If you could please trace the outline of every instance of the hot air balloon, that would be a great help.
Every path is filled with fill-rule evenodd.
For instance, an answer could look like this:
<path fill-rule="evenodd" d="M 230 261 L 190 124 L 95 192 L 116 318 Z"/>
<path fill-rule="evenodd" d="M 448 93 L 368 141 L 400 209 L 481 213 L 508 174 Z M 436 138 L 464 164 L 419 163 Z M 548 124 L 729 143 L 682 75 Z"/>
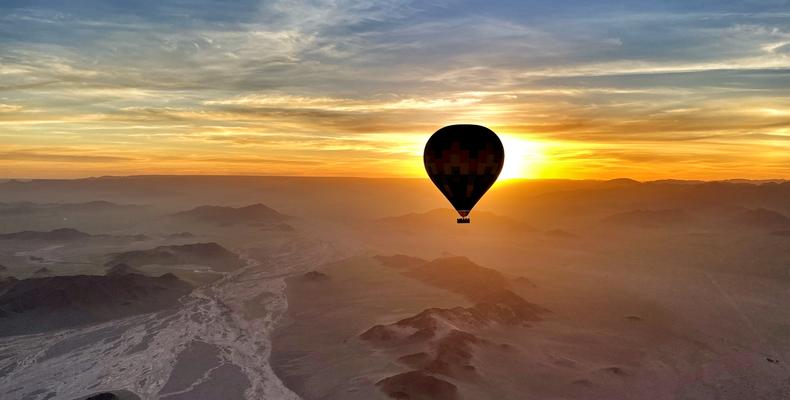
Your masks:
<path fill-rule="evenodd" d="M 424 165 L 431 180 L 449 201 L 461 217 L 457 219 L 457 223 L 469 223 L 469 212 L 495 182 L 501 172 L 504 161 L 504 151 L 502 143 L 496 134 L 488 128 L 477 125 L 458 125 L 446 126 L 440 129 L 431 136 L 426 144 L 424 152 Z"/>

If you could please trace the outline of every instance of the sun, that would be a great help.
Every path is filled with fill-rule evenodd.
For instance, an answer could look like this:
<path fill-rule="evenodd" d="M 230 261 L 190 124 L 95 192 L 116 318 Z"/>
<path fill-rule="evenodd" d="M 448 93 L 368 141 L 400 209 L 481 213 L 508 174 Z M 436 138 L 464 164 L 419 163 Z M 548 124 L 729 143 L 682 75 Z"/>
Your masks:
<path fill-rule="evenodd" d="M 536 167 L 544 158 L 542 147 L 540 143 L 523 139 L 522 137 L 510 135 L 499 135 L 505 150 L 505 160 L 503 169 L 500 175 L 500 179 L 517 179 L 534 178 L 537 172 Z"/>

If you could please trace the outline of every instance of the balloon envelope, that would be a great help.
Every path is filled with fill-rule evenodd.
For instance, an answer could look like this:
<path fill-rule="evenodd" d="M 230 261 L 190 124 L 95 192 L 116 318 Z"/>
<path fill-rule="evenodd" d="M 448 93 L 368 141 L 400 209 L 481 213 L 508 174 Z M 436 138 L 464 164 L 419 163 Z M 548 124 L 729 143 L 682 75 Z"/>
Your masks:
<path fill-rule="evenodd" d="M 498 136 L 488 128 L 477 125 L 450 125 L 440 129 L 431 136 L 426 145 L 424 152 L 424 164 L 429 177 L 462 217 L 466 217 L 475 205 L 495 182 L 501 172 L 504 161 L 504 149 Z"/>

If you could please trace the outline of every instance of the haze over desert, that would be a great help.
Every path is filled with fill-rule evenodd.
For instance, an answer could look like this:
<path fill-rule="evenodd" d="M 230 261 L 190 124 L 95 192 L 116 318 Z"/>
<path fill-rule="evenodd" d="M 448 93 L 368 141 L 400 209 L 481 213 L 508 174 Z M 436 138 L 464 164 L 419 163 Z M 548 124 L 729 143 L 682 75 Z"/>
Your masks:
<path fill-rule="evenodd" d="M 0 0 L 0 400 L 790 400 L 790 109 L 790 2 L 786 0 L 563 0 L 233 0 L 35 0 Z"/>

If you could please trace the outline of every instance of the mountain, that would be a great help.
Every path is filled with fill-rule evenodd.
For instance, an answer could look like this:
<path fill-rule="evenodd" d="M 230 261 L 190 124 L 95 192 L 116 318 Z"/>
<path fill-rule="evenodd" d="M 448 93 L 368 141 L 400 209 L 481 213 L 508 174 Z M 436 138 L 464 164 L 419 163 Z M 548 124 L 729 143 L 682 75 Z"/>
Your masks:
<path fill-rule="evenodd" d="M 92 238 L 97 238 L 118 239 L 136 241 L 142 241 L 150 239 L 145 235 L 140 234 L 136 235 L 110 235 L 102 234 L 96 235 L 90 234 L 71 228 L 60 228 L 49 231 L 23 231 L 4 234 L 0 234 L 0 240 L 14 240 L 37 241 L 74 241 Z"/>
<path fill-rule="evenodd" d="M 213 241 L 206 243 L 196 243 L 192 244 L 160 246 L 152 249 L 131 251 L 113 254 L 105 264 L 107 266 L 113 266 L 117 264 L 126 264 L 133 267 L 155 264 L 162 265 L 176 265 L 191 264 L 211 266 L 216 271 L 233 271 L 244 264 L 239 256 Z"/>
<path fill-rule="evenodd" d="M 0 234 L 0 240 L 30 240 L 53 241 L 68 241 L 84 239 L 91 237 L 91 235 L 75 229 L 65 228 L 61 228 L 46 232 L 38 231 L 26 231 L 4 234 Z"/>
<path fill-rule="evenodd" d="M 429 261 L 402 255 L 389 256 L 376 256 L 377 260 L 384 265 L 396 269 L 403 275 L 452 292 L 458 293 L 475 302 L 472 307 L 428 308 L 419 313 L 387 325 L 377 324 L 360 334 L 359 339 L 396 357 L 396 362 L 407 367 L 409 371 L 384 378 L 376 382 L 379 389 L 393 399 L 442 399 L 453 400 L 459 398 L 457 385 L 451 381 L 478 383 L 485 374 L 476 363 L 476 354 L 479 350 L 489 354 L 508 350 L 508 345 L 495 343 L 480 336 L 489 327 L 522 327 L 539 320 L 546 309 L 528 302 L 509 289 L 509 284 L 505 276 L 498 271 L 480 266 L 464 257 L 445 257 Z"/>
<path fill-rule="evenodd" d="M 26 201 L 20 202 L 0 203 L 0 215 L 8 217 L 13 217 L 39 215 L 74 214 L 95 213 L 118 212 L 126 212 L 145 208 L 144 206 L 128 204 L 119 204 L 101 200 L 99 201 L 93 201 L 77 203 L 35 203 Z"/>
<path fill-rule="evenodd" d="M 186 211 L 173 214 L 172 216 L 178 219 L 223 226 L 242 224 L 248 225 L 266 223 L 279 223 L 287 219 L 288 217 L 265 205 L 259 203 L 248 206 L 237 208 L 221 206 L 202 206 Z"/>
<path fill-rule="evenodd" d="M 777 229 L 790 228 L 790 218 L 778 212 L 763 208 L 757 208 L 744 211 L 734 216 L 728 222 L 732 225 L 742 228 L 765 229 Z"/>
<path fill-rule="evenodd" d="M 611 226 L 649 228 L 660 228 L 680 226 L 694 221 L 694 218 L 683 210 L 679 209 L 645 210 L 635 210 L 617 213 L 604 218 L 602 222 L 606 225 Z"/>
<path fill-rule="evenodd" d="M 99 276 L 88 275 L 62 276 L 24 279 L 15 282 L 0 295 L 0 336 L 34 333 L 125 317 L 132 315 L 157 311 L 178 304 L 177 300 L 191 291 L 192 287 L 172 274 L 166 274 L 159 277 L 151 277 L 135 274 Z"/>
<path fill-rule="evenodd" d="M 540 315 L 548 311 L 543 308 L 527 302 L 519 296 L 509 291 L 502 291 L 497 294 L 470 307 L 440 308 L 429 308 L 411 317 L 406 318 L 389 325 L 376 325 L 359 335 L 361 339 L 379 344 L 401 344 L 421 342 L 431 340 L 446 332 L 460 329 L 473 330 L 483 328 L 492 324 L 518 326 L 540 320 Z"/>
<path fill-rule="evenodd" d="M 443 257 L 430 261 L 422 260 L 418 258 L 400 255 L 392 256 L 375 256 L 377 260 L 387 266 L 402 269 L 401 273 L 409 277 L 440 288 L 463 295 L 473 301 L 479 301 L 509 288 L 508 280 L 500 271 L 480 266 L 463 256 Z"/>
<path fill-rule="evenodd" d="M 730 210 L 737 207 L 748 208 L 766 208 L 790 214 L 790 182 L 744 183 L 680 181 L 658 181 L 620 185 L 613 185 L 598 181 L 523 181 L 501 186 L 486 195 L 486 209 L 518 216 L 537 225 L 548 224 L 565 228 L 601 221 L 605 217 L 628 210 L 683 210 L 695 216 L 722 210 Z"/>

